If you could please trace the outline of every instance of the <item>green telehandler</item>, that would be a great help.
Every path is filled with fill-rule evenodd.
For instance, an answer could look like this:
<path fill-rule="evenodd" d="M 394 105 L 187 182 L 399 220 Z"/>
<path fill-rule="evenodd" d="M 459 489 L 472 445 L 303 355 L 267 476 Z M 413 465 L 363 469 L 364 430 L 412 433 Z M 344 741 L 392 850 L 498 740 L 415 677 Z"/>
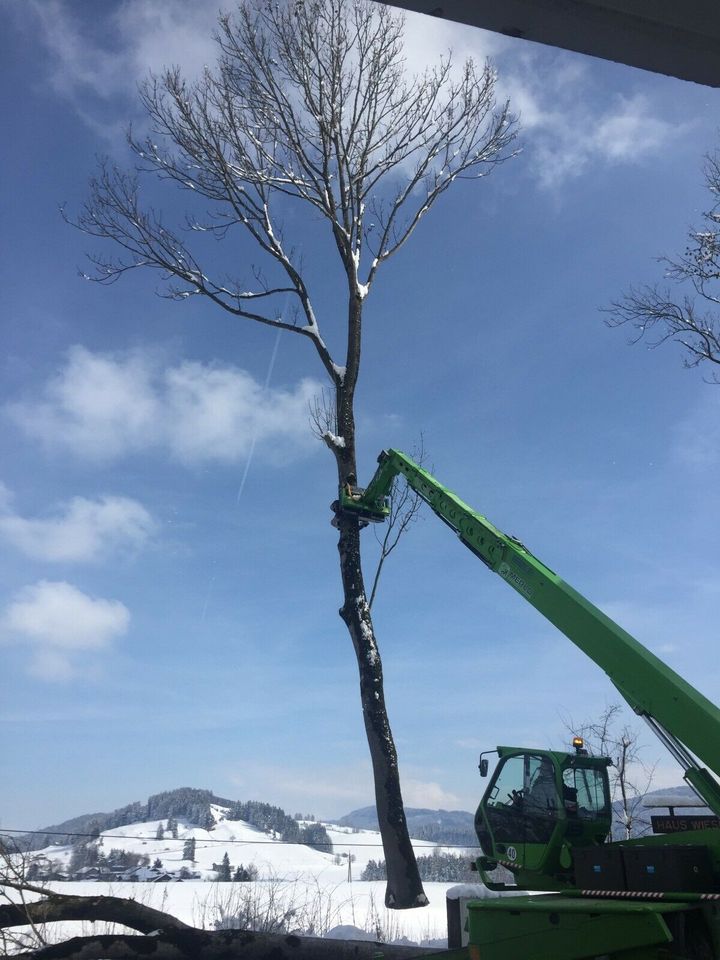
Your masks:
<path fill-rule="evenodd" d="M 366 488 L 344 485 L 333 508 L 337 514 L 356 518 L 363 523 L 386 521 L 389 514 L 389 495 L 394 479 L 400 475 L 488 568 L 496 573 L 604 670 L 625 701 L 644 719 L 681 766 L 684 778 L 711 813 L 699 829 L 689 820 L 682 832 L 658 834 L 620 841 L 610 841 L 612 813 L 608 771 L 610 758 L 589 756 L 579 737 L 570 752 L 501 746 L 480 755 L 480 774 L 488 776 L 488 753 L 499 757 L 475 816 L 475 825 L 482 854 L 475 865 L 485 886 L 514 895 L 470 901 L 468 908 L 469 947 L 436 955 L 453 960 L 720 960 L 720 782 L 720 709 L 541 562 L 519 540 L 498 530 L 405 454 L 392 449 L 381 453 L 375 474 Z M 499 871 L 512 882 L 496 879 Z"/>

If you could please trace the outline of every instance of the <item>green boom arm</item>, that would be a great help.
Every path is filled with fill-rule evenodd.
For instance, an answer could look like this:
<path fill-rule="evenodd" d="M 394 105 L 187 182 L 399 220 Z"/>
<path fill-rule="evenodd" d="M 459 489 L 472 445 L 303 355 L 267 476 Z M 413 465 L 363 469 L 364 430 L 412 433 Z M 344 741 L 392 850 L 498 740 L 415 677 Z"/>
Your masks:
<path fill-rule="evenodd" d="M 365 491 L 356 491 L 354 497 L 341 490 L 340 507 L 347 512 L 356 511 L 368 519 L 383 520 L 387 514 L 386 500 L 395 477 L 402 473 L 409 484 L 442 520 L 452 528 L 467 547 L 603 669 L 623 697 L 638 715 L 643 716 L 683 768 L 685 777 L 715 813 L 720 815 L 720 786 L 715 778 L 698 763 L 698 759 L 716 774 L 720 773 L 720 710 L 676 673 L 541 562 L 518 540 L 501 532 L 402 452 L 388 449 L 379 456 L 379 467 Z"/>

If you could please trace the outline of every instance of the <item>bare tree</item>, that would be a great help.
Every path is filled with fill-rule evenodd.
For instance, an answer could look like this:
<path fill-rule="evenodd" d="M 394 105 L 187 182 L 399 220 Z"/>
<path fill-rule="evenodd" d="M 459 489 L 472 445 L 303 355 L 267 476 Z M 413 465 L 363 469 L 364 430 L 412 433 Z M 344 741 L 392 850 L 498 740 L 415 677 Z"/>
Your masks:
<path fill-rule="evenodd" d="M 566 729 L 574 735 L 582 736 L 591 755 L 608 757 L 613 761 L 609 771 L 612 803 L 617 825 L 625 839 L 646 833 L 649 828 L 647 818 L 642 816 L 644 812 L 642 802 L 651 787 L 656 764 L 648 766 L 643 759 L 638 731 L 622 720 L 623 709 L 618 703 L 608 705 L 596 720 L 588 720 L 576 726 L 571 719 L 565 722 Z"/>
<path fill-rule="evenodd" d="M 652 348 L 670 340 L 679 343 L 684 349 L 684 365 L 689 368 L 720 364 L 720 315 L 717 309 L 720 302 L 720 241 L 720 153 L 706 158 L 705 175 L 706 184 L 713 198 L 713 206 L 705 213 L 703 228 L 690 231 L 685 253 L 676 259 L 664 257 L 658 260 L 666 266 L 665 276 L 680 288 L 692 291 L 679 296 L 671 287 L 648 286 L 632 289 L 620 300 L 613 303 L 606 311 L 609 315 L 608 326 L 630 325 L 635 331 L 629 342 L 636 343 L 644 338 Z M 709 378 L 711 382 L 720 383 L 718 373 L 713 371 Z"/>
<path fill-rule="evenodd" d="M 38 855 L 32 855 L 9 837 L 0 837 L 0 956 L 7 956 L 21 951 L 45 945 L 47 941 L 43 935 L 28 900 L 28 874 L 32 874 L 32 867 L 38 863 Z M 14 926 L 22 929 L 10 928 L 2 922 L 3 911 L 13 911 L 16 919 Z"/>
<path fill-rule="evenodd" d="M 104 162 L 91 184 L 90 196 L 75 224 L 88 234 L 115 242 L 118 257 L 95 256 L 93 278 L 108 284 L 137 267 L 159 271 L 165 295 L 177 300 L 207 299 L 232 316 L 287 331 L 309 342 L 329 380 L 331 405 L 322 436 L 335 461 L 338 485 L 357 482 L 355 392 L 360 371 L 363 310 L 379 270 L 406 242 L 438 198 L 457 180 L 482 178 L 509 155 L 515 131 L 507 105 L 495 109 L 495 73 L 488 64 L 479 69 L 470 59 L 455 72 L 449 57 L 417 77 L 407 77 L 402 46 L 402 19 L 382 6 L 359 0 L 299 0 L 291 4 L 249 0 L 219 19 L 217 66 L 189 84 L 174 67 L 148 79 L 140 94 L 154 131 L 148 139 L 128 138 L 139 165 L 131 174 Z M 344 600 L 340 613 L 350 634 L 358 662 L 363 713 L 373 767 L 377 809 L 388 868 L 387 906 L 404 909 L 426 903 L 407 831 L 401 795 L 396 752 L 385 707 L 382 669 L 362 573 L 359 519 L 338 514 L 340 568 Z M 283 215 L 301 202 L 309 219 L 326 223 L 345 290 L 328 325 L 339 325 L 345 354 L 337 360 L 323 337 L 324 320 L 316 314 L 296 244 L 282 226 Z M 192 196 L 193 211 L 182 228 L 173 229 L 139 198 L 139 179 L 144 172 L 172 182 Z M 247 265 L 232 278 L 212 266 L 213 256 L 201 242 L 207 233 L 226 242 L 249 237 L 261 262 Z M 289 296 L 293 309 L 290 317 L 282 315 L 281 306 Z"/>

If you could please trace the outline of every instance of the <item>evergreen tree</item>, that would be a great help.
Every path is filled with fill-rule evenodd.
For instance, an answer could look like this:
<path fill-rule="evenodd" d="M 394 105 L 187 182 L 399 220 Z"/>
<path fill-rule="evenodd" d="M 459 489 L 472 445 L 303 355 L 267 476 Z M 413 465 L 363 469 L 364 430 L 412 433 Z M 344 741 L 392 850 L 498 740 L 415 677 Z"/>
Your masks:
<path fill-rule="evenodd" d="M 185 840 L 183 850 L 183 860 L 195 861 L 195 852 L 196 842 L 195 837 Z"/>
<path fill-rule="evenodd" d="M 152 865 L 153 869 L 161 870 L 163 867 L 162 861 L 158 858 L 156 858 Z"/>
<path fill-rule="evenodd" d="M 386 880 L 386 868 L 384 860 L 376 861 L 374 859 L 370 859 L 361 874 L 361 880 L 366 881 Z"/>
<path fill-rule="evenodd" d="M 178 839 L 178 821 L 174 816 L 170 816 L 167 821 L 166 831 L 170 832 L 173 839 Z"/>
<path fill-rule="evenodd" d="M 217 871 L 218 875 L 218 880 L 225 882 L 231 881 L 232 877 L 231 872 L 231 867 L 227 850 Z"/>
<path fill-rule="evenodd" d="M 424 881 L 437 882 L 449 882 L 466 883 L 475 881 L 476 876 L 471 870 L 471 862 L 468 856 L 463 856 L 436 851 L 429 855 L 418 857 L 417 862 L 421 877 Z M 361 881 L 376 881 L 386 879 L 386 865 L 384 860 L 377 861 L 369 860 L 361 875 Z"/>
<path fill-rule="evenodd" d="M 162 825 L 163 824 L 158 824 L 155 840 L 163 840 L 164 838 L 164 829 Z"/>
<path fill-rule="evenodd" d="M 332 844 L 325 828 L 322 824 L 316 822 L 305 824 L 300 830 L 300 834 L 299 841 L 322 852 L 332 853 Z"/>

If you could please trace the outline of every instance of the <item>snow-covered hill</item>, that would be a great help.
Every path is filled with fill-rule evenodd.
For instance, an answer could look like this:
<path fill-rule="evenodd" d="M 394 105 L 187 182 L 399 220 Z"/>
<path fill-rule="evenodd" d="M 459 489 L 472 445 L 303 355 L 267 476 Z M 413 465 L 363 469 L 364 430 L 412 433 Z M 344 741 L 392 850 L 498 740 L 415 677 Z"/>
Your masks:
<path fill-rule="evenodd" d="M 285 881 L 320 879 L 339 883 L 351 878 L 358 879 L 369 860 L 383 858 L 381 839 L 378 832 L 329 824 L 324 824 L 333 847 L 324 852 L 299 843 L 287 842 L 244 821 L 228 819 L 228 808 L 210 805 L 215 825 L 209 830 L 177 817 L 177 839 L 167 831 L 167 819 L 154 819 L 101 831 L 96 840 L 78 838 L 80 843 L 96 847 L 100 859 L 97 865 L 82 868 L 87 879 L 151 880 L 159 876 L 181 879 L 216 880 L 218 875 L 217 868 L 226 854 L 233 871 L 239 866 L 255 868 L 259 880 L 279 879 Z M 75 845 L 51 845 L 33 854 L 50 874 L 68 876 Z M 138 872 L 132 868 L 107 866 L 113 863 L 111 852 L 115 850 L 127 853 L 133 858 L 142 857 L 150 862 Z M 413 840 L 417 855 L 430 853 L 438 847 L 430 841 Z M 185 857 L 189 840 L 194 840 L 194 860 Z"/>

